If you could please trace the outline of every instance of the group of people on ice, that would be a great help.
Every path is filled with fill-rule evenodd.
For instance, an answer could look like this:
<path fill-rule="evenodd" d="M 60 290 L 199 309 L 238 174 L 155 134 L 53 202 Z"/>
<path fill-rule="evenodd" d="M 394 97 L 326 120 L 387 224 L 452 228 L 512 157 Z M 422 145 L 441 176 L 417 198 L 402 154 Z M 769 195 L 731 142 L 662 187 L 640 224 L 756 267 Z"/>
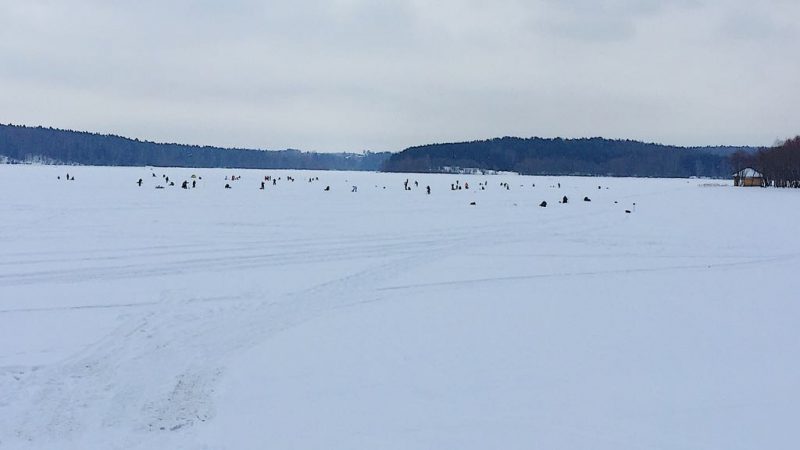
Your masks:
<path fill-rule="evenodd" d="M 275 177 L 271 175 L 266 175 L 260 182 L 259 190 L 266 190 L 266 186 L 271 182 L 272 186 L 277 186 L 279 181 L 294 182 L 295 178 L 291 176 L 281 177 Z M 193 189 L 197 187 L 197 180 L 202 180 L 202 178 L 195 175 L 191 175 L 191 179 L 182 181 L 180 187 L 183 189 Z M 470 185 L 466 181 L 462 184 L 460 180 L 457 180 L 450 185 L 451 191 L 470 190 Z M 242 179 L 242 175 L 235 175 L 225 176 L 224 189 L 232 189 L 231 183 Z M 411 191 L 412 187 L 419 187 L 420 183 L 416 180 L 405 179 L 403 186 L 403 191 Z M 175 186 L 174 181 L 170 181 L 170 177 L 163 173 L 161 176 L 167 186 Z M 486 190 L 489 185 L 488 181 L 477 182 L 480 190 Z M 500 189 L 510 190 L 510 183 L 503 181 L 499 183 Z M 565 195 L 557 202 L 560 204 L 569 204 L 569 198 Z M 358 185 L 351 185 L 350 190 L 351 193 L 358 193 Z M 310 177 L 306 180 L 310 183 L 319 181 L 319 177 Z M 425 191 L 427 195 L 431 195 L 432 191 L 431 186 L 427 184 Z M 326 185 L 323 191 L 330 192 L 332 189 L 331 185 Z M 547 207 L 549 202 L 543 201 L 538 205 L 541 207 Z M 553 188 L 561 188 L 561 183 L 559 182 L 549 187 Z M 137 182 L 138 186 L 142 186 L 144 181 L 141 177 Z M 74 176 L 67 174 L 66 180 L 74 180 Z M 588 202 L 592 201 L 588 196 L 584 196 L 583 201 Z M 155 186 L 158 189 L 164 189 L 163 185 L 159 184 Z M 152 172 L 152 177 L 157 177 L 156 173 Z M 533 183 L 531 187 L 535 188 L 537 184 Z M 477 202 L 471 202 L 470 205 L 475 205 Z M 378 185 L 375 185 L 376 190 L 380 188 Z M 597 189 L 604 189 L 601 185 Z M 625 210 L 626 213 L 630 213 L 630 210 Z M 385 191 L 386 186 L 381 187 Z M 346 184 L 349 180 L 344 180 Z"/>

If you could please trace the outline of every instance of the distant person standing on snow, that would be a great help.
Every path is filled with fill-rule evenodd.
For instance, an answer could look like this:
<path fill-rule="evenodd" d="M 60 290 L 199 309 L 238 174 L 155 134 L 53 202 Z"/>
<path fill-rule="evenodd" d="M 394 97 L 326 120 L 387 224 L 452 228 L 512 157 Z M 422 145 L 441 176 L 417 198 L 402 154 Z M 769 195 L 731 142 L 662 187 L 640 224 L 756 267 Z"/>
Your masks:
<path fill-rule="evenodd" d="M 143 182 L 144 181 L 140 178 L 137 183 L 139 187 L 141 187 Z"/>

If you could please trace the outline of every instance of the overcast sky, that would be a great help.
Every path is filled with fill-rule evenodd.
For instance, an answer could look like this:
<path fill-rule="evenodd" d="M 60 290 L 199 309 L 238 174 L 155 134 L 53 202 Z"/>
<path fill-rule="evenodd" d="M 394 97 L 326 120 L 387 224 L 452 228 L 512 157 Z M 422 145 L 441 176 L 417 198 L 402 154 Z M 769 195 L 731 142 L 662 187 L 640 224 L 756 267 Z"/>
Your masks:
<path fill-rule="evenodd" d="M 732 144 L 767 145 L 800 132 L 800 0 L 497 0 L 491 1 L 363 0 L 219 0 L 82 0 L 0 0 L 0 122 L 95 131 L 159 141 L 274 149 L 291 147 L 309 150 L 400 150 L 411 145 L 502 136 L 588 137 L 628 138 L 682 145 Z"/>

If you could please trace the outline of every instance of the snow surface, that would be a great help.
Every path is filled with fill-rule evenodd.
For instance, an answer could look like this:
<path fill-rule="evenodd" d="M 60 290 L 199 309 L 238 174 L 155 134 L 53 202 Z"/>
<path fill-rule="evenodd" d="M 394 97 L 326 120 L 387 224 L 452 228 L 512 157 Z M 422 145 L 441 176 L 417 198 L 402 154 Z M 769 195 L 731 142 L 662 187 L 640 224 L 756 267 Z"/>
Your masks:
<path fill-rule="evenodd" d="M 331 172 L 21 166 L 0 166 L 0 448 L 377 449 L 795 449 L 800 441 L 796 425 L 800 412 L 800 305 L 798 295 L 800 191 L 703 185 L 701 180 L 390 174 Z M 166 173 L 178 186 L 193 173 L 203 177 L 195 190 L 153 189 Z M 266 174 L 283 177 L 277 186 L 257 187 Z M 470 184 L 470 190 L 449 191 L 456 179 Z M 224 181 L 231 173 L 243 176 L 239 181 Z M 404 179 L 410 178 L 412 191 L 403 191 Z"/>

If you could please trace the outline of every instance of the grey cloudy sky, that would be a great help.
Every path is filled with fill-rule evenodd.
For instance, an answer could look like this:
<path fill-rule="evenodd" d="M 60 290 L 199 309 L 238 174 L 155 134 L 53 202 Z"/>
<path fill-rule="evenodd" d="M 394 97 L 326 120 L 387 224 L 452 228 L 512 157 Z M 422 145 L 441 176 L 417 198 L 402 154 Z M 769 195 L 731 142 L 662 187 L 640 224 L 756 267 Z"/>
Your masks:
<path fill-rule="evenodd" d="M 0 0 L 0 122 L 114 133 L 151 140 L 227 146 L 321 150 L 398 150 L 414 144 L 467 140 L 507 135 L 629 138 L 683 145 L 732 144 L 767 145 L 800 132 L 799 0 L 460 0 L 328 0 L 292 1 L 128 0 Z"/>

